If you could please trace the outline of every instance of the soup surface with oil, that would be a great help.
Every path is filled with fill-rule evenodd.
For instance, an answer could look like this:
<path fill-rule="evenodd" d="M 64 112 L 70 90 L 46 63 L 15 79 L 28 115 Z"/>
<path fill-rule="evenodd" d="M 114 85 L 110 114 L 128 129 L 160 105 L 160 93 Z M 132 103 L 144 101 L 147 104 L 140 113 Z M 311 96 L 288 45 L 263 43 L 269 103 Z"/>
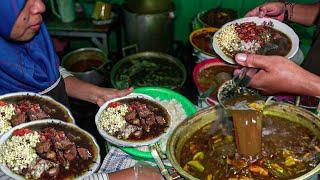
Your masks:
<path fill-rule="evenodd" d="M 298 177 L 308 172 L 317 166 L 320 161 L 320 140 L 307 128 L 300 124 L 292 122 L 288 120 L 272 116 L 263 116 L 262 141 L 262 145 L 261 154 L 252 159 L 247 159 L 240 156 L 237 152 L 235 139 L 233 134 L 224 136 L 221 130 L 210 136 L 208 132 L 212 124 L 205 126 L 196 132 L 187 142 L 182 149 L 180 159 L 180 164 L 184 170 L 195 177 L 208 180 L 219 179 L 219 180 L 228 179 L 290 179 Z"/>

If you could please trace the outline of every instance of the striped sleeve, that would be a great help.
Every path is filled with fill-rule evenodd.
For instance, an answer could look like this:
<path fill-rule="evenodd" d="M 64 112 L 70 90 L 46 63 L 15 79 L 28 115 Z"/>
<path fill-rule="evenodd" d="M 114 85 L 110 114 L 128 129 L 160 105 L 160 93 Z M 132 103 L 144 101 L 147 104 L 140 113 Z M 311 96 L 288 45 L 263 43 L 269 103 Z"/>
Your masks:
<path fill-rule="evenodd" d="M 94 174 L 93 174 L 84 178 L 84 180 L 109 180 L 108 174 L 104 173 L 96 173 Z"/>

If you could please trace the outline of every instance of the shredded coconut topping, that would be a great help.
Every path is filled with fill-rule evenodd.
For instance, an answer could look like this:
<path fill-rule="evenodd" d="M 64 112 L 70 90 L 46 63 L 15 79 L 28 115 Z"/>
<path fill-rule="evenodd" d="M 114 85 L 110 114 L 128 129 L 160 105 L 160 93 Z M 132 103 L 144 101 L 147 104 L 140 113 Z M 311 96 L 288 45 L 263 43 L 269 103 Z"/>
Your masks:
<path fill-rule="evenodd" d="M 6 132 L 10 129 L 12 128 L 10 121 L 12 117 L 16 114 L 15 111 L 15 109 L 13 105 L 11 104 L 6 104 L 8 105 L 0 106 L 0 134 L 2 134 Z"/>
<path fill-rule="evenodd" d="M 36 153 L 35 148 L 37 143 L 40 142 L 40 137 L 38 133 L 36 132 L 32 132 L 34 133 L 29 133 L 23 136 L 13 136 L 2 145 L 0 147 L 0 162 L 7 165 L 10 169 L 17 173 L 21 173 L 23 169 L 29 168 L 30 167 L 34 164 L 35 164 L 38 157 Z"/>
<path fill-rule="evenodd" d="M 125 118 L 125 116 L 128 111 L 128 106 L 125 104 L 114 107 L 109 107 L 102 112 L 100 116 L 98 126 L 109 134 L 111 135 L 115 135 L 118 132 L 125 127 L 126 123 Z"/>

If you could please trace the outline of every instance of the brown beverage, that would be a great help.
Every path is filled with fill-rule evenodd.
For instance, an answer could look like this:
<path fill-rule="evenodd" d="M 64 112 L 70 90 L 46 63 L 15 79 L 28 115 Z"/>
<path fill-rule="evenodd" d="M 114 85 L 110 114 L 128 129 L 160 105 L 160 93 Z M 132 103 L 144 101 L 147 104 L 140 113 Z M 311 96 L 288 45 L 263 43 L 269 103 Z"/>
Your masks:
<path fill-rule="evenodd" d="M 232 114 L 235 133 L 236 142 L 238 153 L 246 157 L 251 157 L 257 155 L 261 152 L 261 147 L 262 125 L 262 115 L 260 112 L 253 110 L 230 110 L 231 115 Z"/>

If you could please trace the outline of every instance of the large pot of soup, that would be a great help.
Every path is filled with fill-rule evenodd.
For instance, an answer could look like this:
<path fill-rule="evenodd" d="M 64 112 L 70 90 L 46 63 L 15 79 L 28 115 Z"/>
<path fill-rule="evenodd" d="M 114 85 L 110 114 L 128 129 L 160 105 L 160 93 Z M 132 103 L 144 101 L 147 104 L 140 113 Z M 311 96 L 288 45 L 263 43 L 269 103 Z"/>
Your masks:
<path fill-rule="evenodd" d="M 62 66 L 65 68 L 75 76 L 80 79 L 87 82 L 97 85 L 103 86 L 105 83 L 106 79 L 104 69 L 108 61 L 107 56 L 103 51 L 97 48 L 80 48 L 69 53 L 62 58 Z"/>
<path fill-rule="evenodd" d="M 120 60 L 112 67 L 110 79 L 113 86 L 118 89 L 123 89 L 131 87 L 148 87 L 153 86 L 162 87 L 179 90 L 184 84 L 186 80 L 187 74 L 185 67 L 180 60 L 168 54 L 159 52 L 146 51 L 130 55 Z"/>
<path fill-rule="evenodd" d="M 186 179 L 208 179 L 206 180 L 218 179 L 308 179 L 319 171 L 320 167 L 320 122 L 318 117 L 306 110 L 289 104 L 281 103 L 274 103 L 265 107 L 263 111 L 262 132 L 262 148 L 260 157 L 246 161 L 237 153 L 234 133 L 225 136 L 223 129 L 219 130 L 219 127 L 211 124 L 217 120 L 217 111 L 215 107 L 210 107 L 202 110 L 187 119 L 178 126 L 173 132 L 168 141 L 167 152 L 168 158 L 175 169 Z M 207 133 L 213 129 L 217 129 L 214 134 Z"/>

